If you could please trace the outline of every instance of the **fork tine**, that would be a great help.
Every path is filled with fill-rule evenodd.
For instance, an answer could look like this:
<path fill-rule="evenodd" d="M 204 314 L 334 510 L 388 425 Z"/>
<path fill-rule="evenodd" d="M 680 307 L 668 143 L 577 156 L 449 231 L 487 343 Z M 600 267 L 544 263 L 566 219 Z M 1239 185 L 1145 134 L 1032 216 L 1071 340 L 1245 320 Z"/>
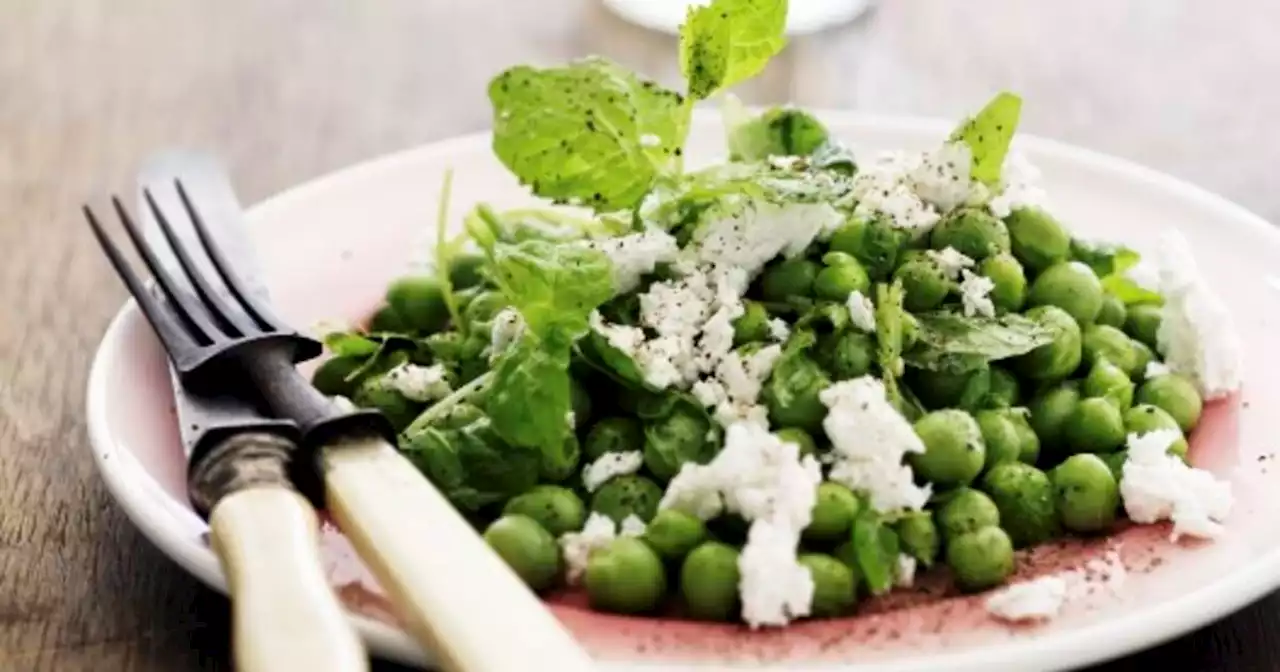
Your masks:
<path fill-rule="evenodd" d="M 198 345 L 178 323 L 171 312 L 166 310 L 146 288 L 115 245 L 106 234 L 100 223 L 90 208 L 85 204 L 83 211 L 93 232 L 109 261 L 163 344 L 171 359 L 176 362 L 187 358 Z"/>
<path fill-rule="evenodd" d="M 173 276 L 164 269 L 151 246 L 143 238 L 140 231 L 117 196 L 111 199 L 115 210 L 131 240 L 156 282 L 164 292 L 174 310 L 184 321 L 196 340 L 206 345 L 225 340 L 218 329 L 186 292 L 182 290 Z"/>
<path fill-rule="evenodd" d="M 180 179 L 176 179 L 175 184 L 180 197 L 207 255 L 222 278 L 224 283 L 241 304 L 247 314 L 257 322 L 265 331 L 291 332 L 289 325 L 279 318 L 251 291 L 247 287 L 234 270 L 233 266 L 204 223 L 203 219 L 197 211 Z"/>
<path fill-rule="evenodd" d="M 215 320 L 219 322 L 226 332 L 233 337 L 252 335 L 259 330 L 256 324 L 227 303 L 211 285 L 205 273 L 199 268 L 161 210 L 149 189 L 144 188 L 143 195 L 160 229 L 174 252 L 181 267 L 194 286 L 199 297 L 209 309 Z"/>

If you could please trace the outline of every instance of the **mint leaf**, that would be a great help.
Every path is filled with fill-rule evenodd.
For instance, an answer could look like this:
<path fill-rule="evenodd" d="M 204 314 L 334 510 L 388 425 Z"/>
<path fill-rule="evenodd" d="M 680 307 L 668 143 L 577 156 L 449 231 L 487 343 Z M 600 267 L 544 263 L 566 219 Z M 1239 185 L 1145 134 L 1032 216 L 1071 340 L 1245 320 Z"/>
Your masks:
<path fill-rule="evenodd" d="M 451 502 L 460 509 L 473 512 L 486 506 L 502 502 L 529 489 L 538 479 L 540 455 L 537 451 L 517 445 L 510 445 L 501 438 L 489 418 L 481 416 L 455 426 L 424 426 L 401 440 L 401 448 L 406 455 Z"/>
<path fill-rule="evenodd" d="M 680 30 L 680 59 L 681 71 L 688 83 L 688 96 L 698 100 L 705 99 L 717 91 L 728 88 L 759 73 L 770 59 L 786 45 L 784 34 L 788 4 L 787 0 L 715 0 L 709 4 L 689 9 L 686 20 Z"/>
<path fill-rule="evenodd" d="M 484 407 L 492 420 L 494 430 L 503 440 L 513 445 L 531 447 L 541 451 L 543 461 L 558 463 L 563 461 L 570 426 L 566 419 L 572 408 L 570 385 L 568 344 L 545 344 L 531 334 L 526 334 L 501 355 L 495 364 Z"/>
<path fill-rule="evenodd" d="M 493 247 L 493 268 L 495 280 L 508 300 L 520 313 L 531 331 L 545 341 L 558 329 L 570 342 L 588 331 L 588 314 L 613 296 L 613 263 L 601 252 L 583 246 L 531 240 L 516 245 L 498 244 Z"/>
<path fill-rule="evenodd" d="M 1034 320 L 1018 314 L 1008 314 L 992 318 L 980 316 L 968 317 L 950 310 L 916 315 L 919 329 L 917 342 L 905 355 L 906 362 L 915 368 L 961 373 L 982 368 L 986 363 L 1024 354 L 1052 340 L 1052 332 Z"/>
<path fill-rule="evenodd" d="M 909 406 L 904 401 L 898 385 L 898 379 L 903 373 L 903 358 L 905 310 L 903 306 L 905 293 L 900 280 L 895 280 L 892 284 L 878 283 L 875 288 L 875 311 L 877 350 L 877 361 L 888 400 L 906 416 Z"/>
<path fill-rule="evenodd" d="M 973 178 L 989 186 L 995 186 L 999 184 L 1002 167 L 1019 121 L 1022 98 L 1007 92 L 1001 92 L 975 116 L 965 120 L 950 136 L 950 141 L 964 141 L 969 147 L 972 154 L 971 174 Z"/>
<path fill-rule="evenodd" d="M 790 107 L 775 107 L 754 118 L 737 97 L 726 94 L 722 108 L 730 161 L 755 161 L 767 159 L 771 156 L 810 156 L 828 141 L 828 132 L 824 125 L 809 113 Z"/>
<path fill-rule="evenodd" d="M 1150 304 L 1163 305 L 1164 297 L 1157 292 L 1144 288 L 1122 273 L 1116 273 L 1100 279 L 1105 292 L 1113 295 L 1120 299 L 1126 306 L 1144 304 Z"/>
<path fill-rule="evenodd" d="M 501 73 L 490 84 L 488 92 L 494 112 L 494 150 L 499 159 L 537 195 L 561 202 L 580 201 L 598 210 L 633 208 L 658 174 L 671 169 L 687 134 L 688 118 L 680 95 L 650 82 L 605 59 L 592 57 L 554 68 L 515 67 Z"/>
<path fill-rule="evenodd" d="M 340 331 L 326 334 L 322 337 L 324 346 L 336 356 L 352 356 L 357 357 L 374 355 L 382 348 L 381 343 L 356 332 Z"/>
<path fill-rule="evenodd" d="M 895 577 L 900 544 L 897 535 L 892 528 L 885 525 L 881 516 L 868 506 L 864 506 L 862 510 L 855 519 L 852 532 L 852 541 L 855 558 L 870 592 L 874 595 L 884 594 L 892 588 Z"/>
<path fill-rule="evenodd" d="M 1091 242 L 1073 238 L 1070 249 L 1072 258 L 1089 266 L 1099 278 L 1104 278 L 1113 274 L 1123 273 L 1137 264 L 1140 260 L 1140 255 L 1135 251 L 1123 245 Z"/>

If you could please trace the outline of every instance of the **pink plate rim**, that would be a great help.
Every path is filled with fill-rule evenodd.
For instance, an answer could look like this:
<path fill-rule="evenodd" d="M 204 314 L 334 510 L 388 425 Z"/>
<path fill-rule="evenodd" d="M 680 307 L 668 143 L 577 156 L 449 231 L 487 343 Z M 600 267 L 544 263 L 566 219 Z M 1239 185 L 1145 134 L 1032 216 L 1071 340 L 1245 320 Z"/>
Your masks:
<path fill-rule="evenodd" d="M 785 664 L 771 669 L 804 670 L 859 670 L 885 672 L 926 669 L 971 670 L 1024 669 L 1049 663 L 1040 669 L 1068 669 L 1103 661 L 1163 642 L 1220 618 L 1255 601 L 1280 586 L 1280 549 L 1276 549 L 1212 584 L 1210 589 L 1194 590 L 1166 603 L 1165 609 L 1143 611 L 1070 631 L 927 658 L 863 664 Z M 111 321 L 93 358 L 86 391 L 87 428 L 95 462 L 109 491 L 144 535 L 196 578 L 225 595 L 227 586 L 216 559 L 201 538 L 208 527 L 198 517 L 163 491 L 128 449 L 116 443 L 107 428 L 105 404 L 112 387 L 105 372 L 105 351 L 125 336 L 123 327 L 137 307 L 129 300 Z M 1031 135 L 1019 135 L 1018 146 L 1159 191 L 1218 213 L 1221 219 L 1280 242 L 1280 232 L 1249 210 L 1203 189 L 1128 161 Z M 293 187 L 250 208 L 250 217 L 258 219 L 345 181 L 374 179 L 415 163 L 443 157 L 480 143 L 489 144 L 488 132 L 465 135 L 376 158 Z M 875 115 L 835 110 L 813 111 L 837 131 L 853 129 L 943 136 L 952 123 L 935 119 Z M 353 614 L 352 621 L 375 654 L 407 664 L 428 665 L 430 661 L 401 630 L 370 618 Z M 608 661 L 600 667 L 612 670 L 741 669 L 745 667 Z M 715 113 L 697 110 L 695 127 L 705 128 Z"/>

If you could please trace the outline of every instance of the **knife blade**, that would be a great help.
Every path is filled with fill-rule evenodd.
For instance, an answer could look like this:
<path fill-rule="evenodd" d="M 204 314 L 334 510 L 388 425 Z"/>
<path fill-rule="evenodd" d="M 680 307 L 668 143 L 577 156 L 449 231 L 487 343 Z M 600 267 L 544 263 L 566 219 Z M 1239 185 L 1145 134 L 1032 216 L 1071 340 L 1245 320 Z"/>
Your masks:
<path fill-rule="evenodd" d="M 271 672 L 282 669 L 306 669 L 312 672 L 366 672 L 369 659 L 327 580 L 318 549 L 318 522 L 310 503 L 289 484 L 287 468 L 301 434 L 295 421 L 266 417 L 248 386 L 213 392 L 185 387 L 171 361 L 168 367 L 184 451 L 188 460 L 189 496 L 197 510 L 210 521 L 210 540 L 225 575 L 233 607 L 235 661 L 237 668 L 253 672 Z M 139 212 L 143 233 L 158 251 L 168 247 L 143 195 L 143 189 L 166 194 L 161 183 L 174 167 L 172 155 L 161 154 L 146 163 L 139 176 Z M 195 292 L 172 254 L 157 254 L 158 261 L 187 292 Z M 191 250 L 190 228 L 180 227 L 175 232 Z"/>

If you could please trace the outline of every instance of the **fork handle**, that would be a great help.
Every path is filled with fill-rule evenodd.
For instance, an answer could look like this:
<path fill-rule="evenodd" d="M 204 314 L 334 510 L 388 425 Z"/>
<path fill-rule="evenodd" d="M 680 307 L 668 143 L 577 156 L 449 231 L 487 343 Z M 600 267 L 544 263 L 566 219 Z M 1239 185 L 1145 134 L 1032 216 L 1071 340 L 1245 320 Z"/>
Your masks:
<path fill-rule="evenodd" d="M 413 637 L 438 656 L 438 665 L 451 672 L 518 672 L 547 669 L 562 672 L 586 672 L 593 667 L 587 654 L 538 598 L 488 546 L 455 509 L 393 446 L 380 438 L 362 438 L 326 447 L 318 455 L 326 489 L 327 508 L 387 592 Z"/>

